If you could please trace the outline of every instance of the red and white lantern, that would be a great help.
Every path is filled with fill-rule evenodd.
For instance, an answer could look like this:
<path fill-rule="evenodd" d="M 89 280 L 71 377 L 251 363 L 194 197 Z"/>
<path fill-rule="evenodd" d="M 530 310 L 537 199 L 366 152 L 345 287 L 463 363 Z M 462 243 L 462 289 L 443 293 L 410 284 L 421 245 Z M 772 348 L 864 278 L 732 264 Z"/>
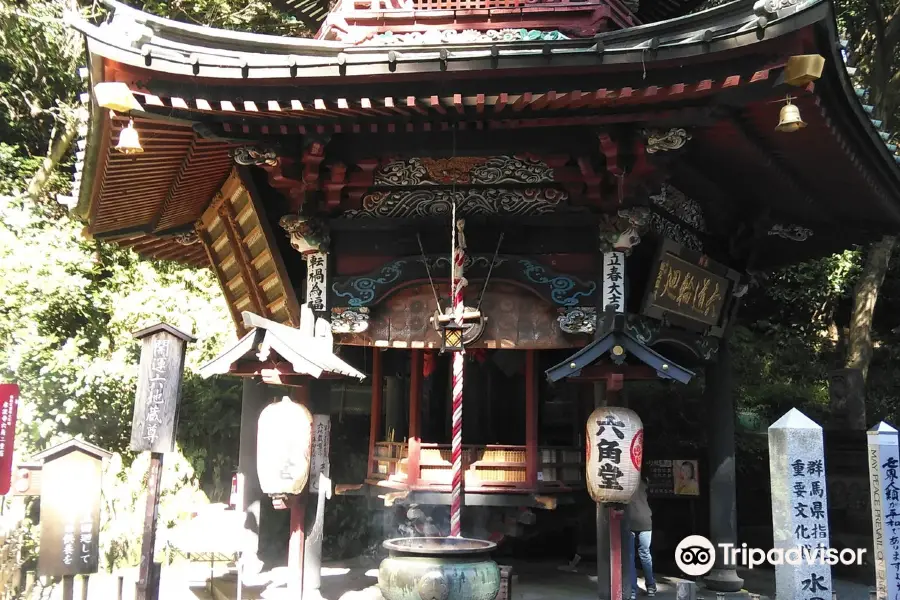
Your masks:
<path fill-rule="evenodd" d="M 637 488 L 640 479 L 643 450 L 643 423 L 634 411 L 618 407 L 602 407 L 596 409 L 589 417 L 586 428 L 586 478 L 590 495 L 596 503 L 628 503 Z"/>
<path fill-rule="evenodd" d="M 260 415 L 258 423 L 257 462 L 258 475 L 262 492 L 269 495 L 278 495 L 299 494 L 304 488 L 309 478 L 311 457 L 311 447 L 313 419 L 310 410 L 284 396 L 281 401 L 267 406 Z"/>

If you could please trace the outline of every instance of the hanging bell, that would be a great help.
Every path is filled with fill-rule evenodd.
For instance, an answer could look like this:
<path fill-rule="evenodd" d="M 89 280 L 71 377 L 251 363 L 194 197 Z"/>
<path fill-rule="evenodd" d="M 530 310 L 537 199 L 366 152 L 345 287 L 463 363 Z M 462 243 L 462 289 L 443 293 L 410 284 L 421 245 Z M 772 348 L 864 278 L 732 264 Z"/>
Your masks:
<path fill-rule="evenodd" d="M 801 119 L 799 108 L 791 103 L 790 99 L 788 98 L 785 105 L 781 108 L 779 122 L 775 129 L 780 132 L 794 132 L 808 125 Z"/>
<path fill-rule="evenodd" d="M 133 125 L 133 120 L 130 120 L 127 127 L 122 129 L 120 133 L 119 140 L 115 148 L 120 153 L 128 155 L 141 153 L 144 151 L 140 143 L 138 132 Z"/>

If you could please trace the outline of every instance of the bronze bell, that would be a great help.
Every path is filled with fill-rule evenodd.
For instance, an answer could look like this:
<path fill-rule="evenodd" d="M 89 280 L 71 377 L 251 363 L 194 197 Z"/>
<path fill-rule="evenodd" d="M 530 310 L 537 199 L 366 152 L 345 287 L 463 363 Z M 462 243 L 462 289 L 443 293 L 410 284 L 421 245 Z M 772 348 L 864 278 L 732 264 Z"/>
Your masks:
<path fill-rule="evenodd" d="M 778 124 L 775 129 L 780 132 L 794 132 L 808 125 L 802 120 L 798 106 L 792 104 L 789 98 L 780 111 L 780 119 Z"/>
<path fill-rule="evenodd" d="M 122 129 L 120 133 L 119 140 L 115 148 L 120 153 L 128 155 L 140 153 L 144 151 L 140 143 L 138 132 L 133 125 L 133 120 L 130 120 L 128 126 Z"/>

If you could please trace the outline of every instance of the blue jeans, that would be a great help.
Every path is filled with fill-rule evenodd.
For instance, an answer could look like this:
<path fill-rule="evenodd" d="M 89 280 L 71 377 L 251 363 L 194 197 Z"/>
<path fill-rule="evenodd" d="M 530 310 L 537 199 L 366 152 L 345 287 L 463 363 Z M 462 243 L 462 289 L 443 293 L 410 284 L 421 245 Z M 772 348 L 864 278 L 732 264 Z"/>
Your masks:
<path fill-rule="evenodd" d="M 653 575 L 652 560 L 650 550 L 652 531 L 643 531 L 641 532 L 632 532 L 630 545 L 629 560 L 631 574 L 632 588 L 632 592 L 636 594 L 638 590 L 634 551 L 635 549 L 635 538 L 637 538 L 638 546 L 637 553 L 642 565 L 647 590 L 653 589 L 657 586 Z"/>

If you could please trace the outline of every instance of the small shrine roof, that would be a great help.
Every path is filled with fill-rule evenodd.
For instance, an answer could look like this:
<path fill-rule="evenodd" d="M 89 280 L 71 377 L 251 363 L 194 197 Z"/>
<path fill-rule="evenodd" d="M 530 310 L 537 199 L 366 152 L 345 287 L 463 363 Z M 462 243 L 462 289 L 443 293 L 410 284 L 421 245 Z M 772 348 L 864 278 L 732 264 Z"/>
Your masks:
<path fill-rule="evenodd" d="M 57 457 L 72 450 L 77 450 L 101 460 L 111 457 L 112 453 L 86 441 L 74 438 L 72 438 L 40 452 L 31 457 L 31 462 L 42 464 L 53 460 Z"/>
<path fill-rule="evenodd" d="M 301 329 L 295 328 L 277 323 L 245 311 L 243 317 L 245 326 L 252 329 L 236 343 L 200 369 L 200 373 L 204 378 L 219 374 L 241 374 L 250 375 L 261 374 L 264 369 L 277 370 L 280 377 L 305 376 L 316 378 L 332 375 L 365 379 L 365 375 L 335 355 L 333 351 L 333 342 L 329 328 L 318 327 L 325 335 L 314 335 L 312 329 L 313 313 L 304 305 L 302 309 Z M 269 354 L 273 352 L 280 356 L 286 369 L 279 370 L 278 364 Z M 246 368 L 248 362 L 253 366 L 248 372 Z"/>

